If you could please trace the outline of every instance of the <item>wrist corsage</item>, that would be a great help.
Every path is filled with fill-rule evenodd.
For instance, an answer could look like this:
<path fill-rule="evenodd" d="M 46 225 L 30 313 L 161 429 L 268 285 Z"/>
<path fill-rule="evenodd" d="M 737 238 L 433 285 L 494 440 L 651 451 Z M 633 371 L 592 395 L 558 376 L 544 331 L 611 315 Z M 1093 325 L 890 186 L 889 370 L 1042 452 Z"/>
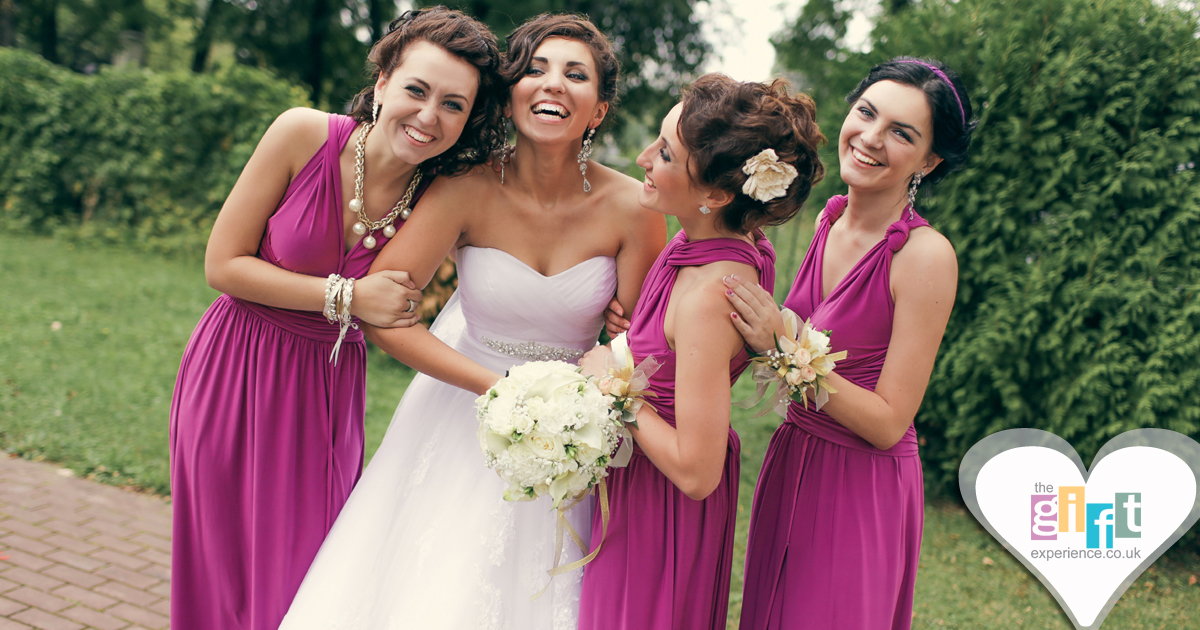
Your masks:
<path fill-rule="evenodd" d="M 813 328 L 810 321 L 801 322 L 798 316 L 788 308 L 782 308 L 784 334 L 776 337 L 776 348 L 752 357 L 753 369 L 752 376 L 757 385 L 756 394 L 750 399 L 738 404 L 744 408 L 750 408 L 756 405 L 767 395 L 769 387 L 774 382 L 776 386 L 770 405 L 755 416 L 760 417 L 772 409 L 781 416 L 786 417 L 789 400 L 799 402 L 807 409 L 810 391 L 817 411 L 827 403 L 831 394 L 837 391 L 827 381 L 836 363 L 848 356 L 846 351 L 830 353 L 830 331 L 818 331 Z"/>

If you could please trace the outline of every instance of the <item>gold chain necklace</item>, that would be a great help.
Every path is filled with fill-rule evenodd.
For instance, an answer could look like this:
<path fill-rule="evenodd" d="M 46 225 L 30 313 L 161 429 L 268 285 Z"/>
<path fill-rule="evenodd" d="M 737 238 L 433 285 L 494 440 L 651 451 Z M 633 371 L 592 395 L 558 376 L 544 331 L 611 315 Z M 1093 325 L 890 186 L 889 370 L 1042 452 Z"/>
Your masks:
<path fill-rule="evenodd" d="M 376 124 L 373 122 L 364 124 L 358 135 L 356 146 L 355 169 L 355 196 L 349 203 L 349 207 L 357 216 L 359 220 L 352 225 L 352 231 L 359 236 L 366 235 L 362 240 L 363 246 L 369 250 L 376 246 L 377 241 L 371 233 L 382 228 L 384 237 L 391 239 L 396 232 L 393 222 L 397 216 L 404 220 L 408 219 L 412 211 L 410 204 L 422 177 L 420 170 L 416 170 L 405 194 L 388 214 L 378 221 L 372 221 L 365 215 L 363 193 L 365 170 L 365 145 L 367 136 Z"/>

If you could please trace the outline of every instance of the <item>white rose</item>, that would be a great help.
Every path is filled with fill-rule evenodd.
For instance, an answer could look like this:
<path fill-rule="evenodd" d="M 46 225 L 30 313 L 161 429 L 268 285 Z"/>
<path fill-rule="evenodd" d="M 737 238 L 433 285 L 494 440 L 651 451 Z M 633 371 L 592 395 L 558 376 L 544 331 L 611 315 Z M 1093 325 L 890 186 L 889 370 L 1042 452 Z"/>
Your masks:
<path fill-rule="evenodd" d="M 532 432 L 535 427 L 535 421 L 529 415 L 524 406 L 522 406 L 514 409 L 510 420 L 512 431 L 522 434 L 526 434 Z"/>
<path fill-rule="evenodd" d="M 568 372 L 558 372 L 544 376 L 531 384 L 526 393 L 526 398 L 541 398 L 548 401 L 553 399 L 561 390 L 573 387 L 577 388 L 579 383 L 587 379 L 573 369 Z"/>
<path fill-rule="evenodd" d="M 761 202 L 765 202 L 785 196 L 789 186 L 799 173 L 791 164 L 779 161 L 778 157 L 774 150 L 768 148 L 748 160 L 743 167 L 743 172 L 749 176 L 742 188 L 742 192 Z"/>
<path fill-rule="evenodd" d="M 533 454 L 542 459 L 553 461 L 565 461 L 567 457 L 563 443 L 558 435 L 549 435 L 539 432 L 535 432 L 528 435 L 522 440 L 522 444 Z"/>
<path fill-rule="evenodd" d="M 830 348 L 830 342 L 829 337 L 822 332 L 809 328 L 807 335 L 806 344 L 812 355 L 817 356 L 828 353 Z"/>

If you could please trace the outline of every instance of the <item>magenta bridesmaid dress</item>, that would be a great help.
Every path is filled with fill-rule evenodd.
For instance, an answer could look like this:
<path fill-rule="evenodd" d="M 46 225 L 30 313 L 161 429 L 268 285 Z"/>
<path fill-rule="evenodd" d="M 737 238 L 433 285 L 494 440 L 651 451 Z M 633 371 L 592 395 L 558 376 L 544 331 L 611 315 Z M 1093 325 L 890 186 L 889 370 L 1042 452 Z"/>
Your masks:
<path fill-rule="evenodd" d="M 171 620 L 173 630 L 276 630 L 310 564 L 358 478 L 363 463 L 366 348 L 362 333 L 352 327 L 341 347 L 337 366 L 328 361 L 339 330 L 319 313 L 279 309 L 221 295 L 200 320 L 183 355 L 172 402 L 169 433 L 173 512 Z M 339 155 L 357 124 L 348 116 L 330 115 L 328 140 L 295 177 L 266 227 L 257 257 L 290 271 L 324 278 L 333 273 L 356 278 L 364 276 L 387 239 L 378 233 L 379 246 L 370 251 L 358 243 L 347 253 L 343 239 L 342 191 Z"/>
<path fill-rule="evenodd" d="M 629 466 L 612 470 L 607 480 L 612 515 L 598 556 L 584 568 L 579 630 L 725 630 L 729 596 L 740 464 L 740 442 L 731 427 L 724 471 L 717 489 L 702 502 L 689 498 L 658 470 L 636 445 Z M 725 238 L 689 242 L 682 231 L 671 240 L 647 275 L 628 336 L 637 363 L 652 354 L 663 366 L 650 380 L 651 403 L 668 423 L 675 424 L 676 354 L 669 347 L 663 329 L 670 295 L 680 268 L 728 260 L 753 265 L 763 286 L 773 287 L 775 254 L 769 241 L 760 235 L 755 246 L 741 240 Z M 729 364 L 731 385 L 748 365 L 749 355 L 743 350 Z M 600 542 L 603 528 L 598 501 L 592 519 L 591 545 Z"/>
<path fill-rule="evenodd" d="M 915 430 L 911 425 L 899 443 L 887 450 L 879 450 L 828 415 L 792 402 L 785 421 L 772 436 L 754 496 L 747 554 L 740 630 L 909 630 L 911 623 L 913 598 L 923 524 L 923 480 Z M 811 318 L 815 328 L 832 330 L 832 350 L 850 353 L 834 370 L 857 385 L 874 390 L 888 350 L 894 309 L 888 281 L 892 256 L 905 245 L 911 229 L 929 224 L 910 210 L 888 228 L 886 238 L 877 243 L 822 300 L 822 261 L 829 229 L 846 208 L 846 196 L 831 197 L 785 305 L 803 319 Z"/>

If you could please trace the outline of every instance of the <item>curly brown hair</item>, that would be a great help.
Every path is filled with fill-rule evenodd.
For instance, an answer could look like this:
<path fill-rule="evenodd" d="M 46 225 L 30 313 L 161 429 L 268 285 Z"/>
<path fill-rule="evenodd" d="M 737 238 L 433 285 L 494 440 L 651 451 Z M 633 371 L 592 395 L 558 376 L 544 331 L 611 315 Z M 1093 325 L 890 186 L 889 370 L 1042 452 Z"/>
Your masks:
<path fill-rule="evenodd" d="M 578 41 L 587 46 L 592 53 L 598 77 L 598 92 L 600 101 L 610 104 L 606 120 L 610 118 L 617 104 L 620 64 L 610 40 L 591 22 L 584 16 L 571 14 L 541 14 L 527 21 L 515 29 L 506 39 L 506 51 L 500 73 L 507 88 L 511 88 L 525 75 L 532 63 L 532 59 L 538 47 L 547 39 L 560 38 Z"/>
<path fill-rule="evenodd" d="M 678 129 L 681 142 L 689 152 L 689 173 L 695 183 L 732 193 L 733 199 L 721 212 L 719 220 L 728 229 L 736 233 L 748 233 L 765 226 L 781 225 L 796 216 L 815 184 L 823 178 L 825 170 L 818 156 L 818 148 L 826 142 L 816 123 L 816 105 L 806 93 L 789 94 L 787 81 L 779 78 L 769 83 L 739 82 L 721 74 L 707 74 L 685 89 Z M 780 160 L 796 168 L 798 174 L 783 197 L 761 202 L 743 193 L 742 188 L 748 177 L 742 169 L 746 161 L 768 148 L 773 149 Z"/>
<path fill-rule="evenodd" d="M 389 25 L 387 34 L 373 46 L 368 56 L 372 82 L 355 97 L 350 115 L 360 123 L 371 121 L 374 104 L 374 85 L 381 76 L 388 77 L 403 61 L 404 54 L 410 44 L 420 41 L 432 43 L 474 67 L 479 72 L 479 87 L 470 111 L 470 116 L 457 142 L 445 152 L 422 163 L 421 168 L 423 172 L 450 175 L 461 174 L 473 166 L 482 163 L 503 144 L 503 104 L 507 96 L 499 75 L 500 55 L 495 37 L 485 25 L 459 11 L 439 6 L 430 9 L 407 11 Z"/>

